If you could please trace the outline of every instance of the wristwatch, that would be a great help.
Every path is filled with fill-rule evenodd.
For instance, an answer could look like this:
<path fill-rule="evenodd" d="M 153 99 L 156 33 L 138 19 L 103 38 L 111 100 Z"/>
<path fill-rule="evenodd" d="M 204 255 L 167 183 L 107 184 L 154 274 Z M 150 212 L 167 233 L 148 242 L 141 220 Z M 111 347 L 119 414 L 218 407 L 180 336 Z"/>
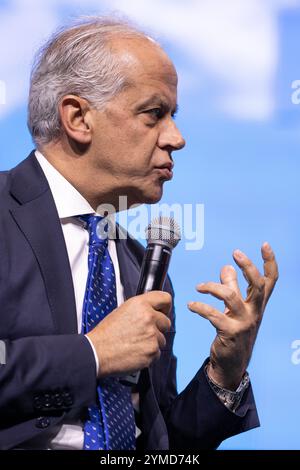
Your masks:
<path fill-rule="evenodd" d="M 205 374 L 209 384 L 213 391 L 227 408 L 234 412 L 236 411 L 241 401 L 245 391 L 249 387 L 250 381 L 248 372 L 245 373 L 236 391 L 232 391 L 221 387 L 217 384 L 208 376 L 207 371 L 208 363 L 205 368 Z"/>

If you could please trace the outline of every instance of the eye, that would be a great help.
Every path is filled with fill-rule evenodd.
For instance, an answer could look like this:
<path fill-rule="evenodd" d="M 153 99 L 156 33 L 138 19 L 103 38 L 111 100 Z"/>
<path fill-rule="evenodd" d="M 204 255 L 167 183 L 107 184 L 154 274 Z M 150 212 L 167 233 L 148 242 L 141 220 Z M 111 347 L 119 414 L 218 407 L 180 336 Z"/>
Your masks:
<path fill-rule="evenodd" d="M 146 110 L 145 113 L 149 115 L 155 119 L 160 119 L 164 116 L 164 112 L 162 108 L 151 108 L 153 109 Z"/>

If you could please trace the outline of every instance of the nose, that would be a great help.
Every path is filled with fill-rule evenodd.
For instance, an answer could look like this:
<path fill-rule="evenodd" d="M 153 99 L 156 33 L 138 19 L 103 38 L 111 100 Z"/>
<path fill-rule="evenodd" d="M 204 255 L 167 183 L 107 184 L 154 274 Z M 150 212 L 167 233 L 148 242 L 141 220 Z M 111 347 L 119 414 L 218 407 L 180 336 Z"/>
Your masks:
<path fill-rule="evenodd" d="M 182 149 L 185 145 L 185 141 L 180 131 L 172 118 L 166 122 L 162 123 L 162 127 L 159 135 L 158 142 L 158 146 L 163 149 L 164 149 L 169 147 L 171 151 L 178 150 Z"/>

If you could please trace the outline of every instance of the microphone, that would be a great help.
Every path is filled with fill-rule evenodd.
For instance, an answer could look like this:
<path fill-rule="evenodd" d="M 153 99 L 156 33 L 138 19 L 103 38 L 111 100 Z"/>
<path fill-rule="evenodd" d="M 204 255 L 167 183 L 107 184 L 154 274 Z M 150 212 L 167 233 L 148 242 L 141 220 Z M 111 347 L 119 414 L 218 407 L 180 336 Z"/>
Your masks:
<path fill-rule="evenodd" d="M 138 287 L 137 288 L 136 295 L 142 294 L 154 290 L 162 290 L 165 282 L 173 248 L 177 245 L 181 237 L 180 228 L 173 218 L 159 216 L 151 222 L 146 229 L 146 238 L 148 242 L 143 259 Z"/>
<path fill-rule="evenodd" d="M 177 245 L 181 238 L 181 233 L 180 228 L 176 221 L 172 218 L 160 216 L 151 221 L 145 231 L 148 242 L 144 255 L 141 270 L 138 286 L 135 294 L 138 295 L 155 290 L 163 290 L 172 253 L 172 251 Z M 125 385 L 131 386 L 137 383 L 139 379 L 140 371 L 138 371 L 119 379 Z"/>

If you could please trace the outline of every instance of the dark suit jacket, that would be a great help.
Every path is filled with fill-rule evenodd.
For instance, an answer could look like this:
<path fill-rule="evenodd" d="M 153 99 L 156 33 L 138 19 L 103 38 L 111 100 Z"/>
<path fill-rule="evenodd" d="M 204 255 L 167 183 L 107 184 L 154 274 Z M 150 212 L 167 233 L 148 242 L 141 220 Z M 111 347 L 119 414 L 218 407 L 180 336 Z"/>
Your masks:
<path fill-rule="evenodd" d="M 5 340 L 7 351 L 7 364 L 0 366 L 0 449 L 9 449 L 50 430 L 60 423 L 75 416 L 96 399 L 96 375 L 94 355 L 88 342 L 84 336 L 77 333 L 77 323 L 73 284 L 64 238 L 54 201 L 46 179 L 33 153 L 28 158 L 11 171 L 0 173 L 0 339 Z M 172 329 L 167 335 L 167 343 L 161 354 L 161 358 L 148 369 L 143 370 L 140 377 L 139 386 L 144 449 L 205 449 L 217 447 L 225 438 L 259 425 L 251 387 L 246 392 L 237 413 L 232 413 L 220 402 L 208 384 L 202 367 L 183 392 L 178 395 L 176 388 L 176 359 L 172 351 L 176 320 L 172 311 Z M 116 241 L 121 276 L 126 298 L 135 295 L 144 248 L 131 238 Z M 166 290 L 173 293 L 169 279 L 166 284 Z"/>

